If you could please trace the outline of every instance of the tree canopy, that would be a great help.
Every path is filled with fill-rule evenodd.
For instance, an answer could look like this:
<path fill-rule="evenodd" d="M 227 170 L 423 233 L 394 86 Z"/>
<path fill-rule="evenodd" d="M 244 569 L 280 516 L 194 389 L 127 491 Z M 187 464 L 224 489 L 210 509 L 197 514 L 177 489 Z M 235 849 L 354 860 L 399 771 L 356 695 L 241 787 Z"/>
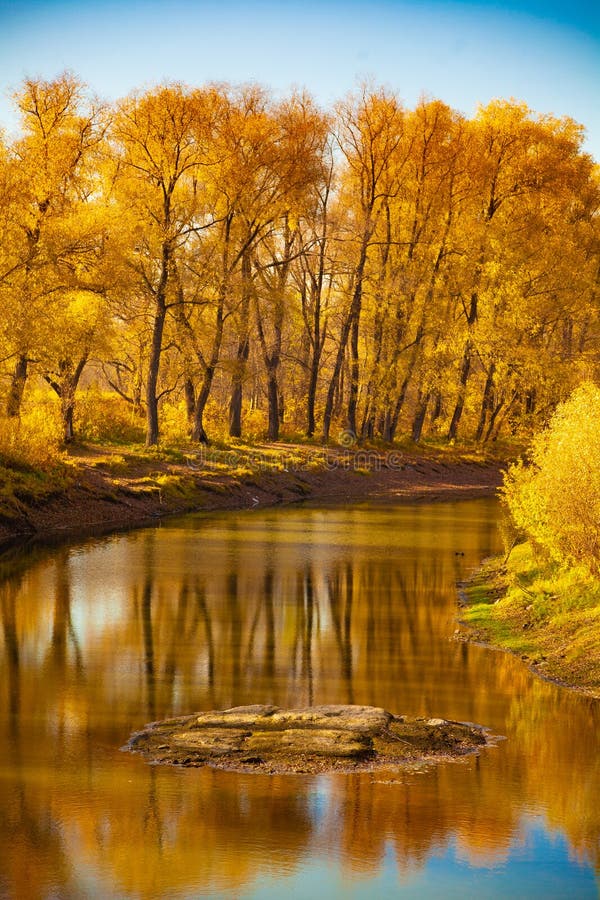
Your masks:
<path fill-rule="evenodd" d="M 256 86 L 166 84 L 137 93 L 110 107 L 99 104 L 75 76 L 65 73 L 52 81 L 26 80 L 15 98 L 21 117 L 20 135 L 0 140 L 0 398 L 3 416 L 17 420 L 43 384 L 56 395 L 66 441 L 77 426 L 76 393 L 89 384 L 114 394 L 144 428 L 147 445 L 157 444 L 165 418 L 197 441 L 208 441 L 211 430 L 239 437 L 257 427 L 276 440 L 282 428 L 328 439 L 333 428 L 363 438 L 390 440 L 400 434 L 492 441 L 500 435 L 537 427 L 575 387 L 599 374 L 600 168 L 582 150 L 583 127 L 569 119 L 537 114 L 517 101 L 495 100 L 469 119 L 435 98 L 407 108 L 392 91 L 367 84 L 326 112 L 300 91 L 276 101 L 267 89 Z"/>

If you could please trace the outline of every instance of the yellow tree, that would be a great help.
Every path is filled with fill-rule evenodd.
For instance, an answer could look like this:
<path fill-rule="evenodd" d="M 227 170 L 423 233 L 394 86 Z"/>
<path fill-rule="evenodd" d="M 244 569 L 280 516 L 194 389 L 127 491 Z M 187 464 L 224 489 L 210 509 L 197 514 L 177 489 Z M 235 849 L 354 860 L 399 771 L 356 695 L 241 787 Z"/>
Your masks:
<path fill-rule="evenodd" d="M 4 302 L 4 312 L 2 324 L 0 331 L 0 355 L 2 363 L 7 362 L 14 364 L 14 344 L 12 340 L 10 319 L 12 315 L 12 309 L 8 302 L 7 286 L 19 267 L 19 259 L 17 250 L 18 236 L 15 224 L 15 207 L 18 193 L 10 163 L 9 148 L 5 143 L 3 135 L 0 131 L 0 294 Z"/>
<path fill-rule="evenodd" d="M 366 387 L 366 401 L 361 432 L 371 434 L 377 429 L 386 440 L 393 439 L 404 404 L 416 374 L 418 418 L 423 418 L 435 391 L 433 379 L 422 380 L 424 355 L 435 345 L 435 333 L 448 326 L 445 317 L 445 307 L 441 300 L 447 261 L 452 251 L 453 225 L 465 194 L 463 121 L 460 116 L 439 100 L 421 100 L 414 111 L 406 112 L 404 144 L 407 155 L 401 189 L 388 204 L 376 235 L 377 253 L 372 254 L 371 299 L 366 311 L 365 354 L 371 369 Z"/>
<path fill-rule="evenodd" d="M 340 202 L 347 211 L 347 232 L 345 238 L 348 255 L 347 270 L 343 293 L 348 299 L 347 307 L 343 314 L 336 355 L 325 404 L 323 424 L 323 439 L 328 440 L 335 397 L 345 356 L 349 350 L 350 360 L 350 379 L 347 410 L 347 428 L 356 433 L 356 415 L 360 377 L 359 344 L 361 317 L 367 263 L 377 226 L 390 201 L 399 192 L 406 158 L 406 148 L 403 143 L 404 127 L 404 111 L 396 97 L 383 90 L 371 90 L 365 87 L 358 96 L 352 97 L 338 106 L 336 136 L 344 161 L 340 197 Z"/>
<path fill-rule="evenodd" d="M 572 120 L 533 115 L 526 105 L 510 101 L 495 101 L 478 112 L 470 127 L 470 168 L 474 189 L 474 201 L 471 214 L 463 220 L 463 266 L 456 292 L 462 311 L 457 324 L 457 335 L 461 326 L 464 335 L 458 365 L 456 398 L 448 432 L 448 439 L 455 439 L 465 404 L 468 386 L 476 360 L 478 325 L 483 314 L 482 297 L 494 297 L 493 279 L 503 279 L 500 262 L 510 244 L 517 248 L 531 245 L 524 237 L 529 229 L 537 227 L 538 255 L 543 253 L 543 236 L 550 222 L 543 206 L 572 179 L 572 168 L 580 153 L 581 130 Z M 494 363 L 492 359 L 487 371 L 488 395 L 493 383 Z M 539 210 L 532 215 L 532 207 L 536 202 Z"/>
<path fill-rule="evenodd" d="M 324 374 L 322 363 L 329 322 L 329 312 L 336 268 L 336 243 L 332 238 L 336 233 L 336 221 L 331 207 L 335 185 L 335 168 L 331 134 L 324 144 L 319 176 L 313 188 L 309 193 L 305 210 L 298 222 L 299 236 L 299 253 L 291 271 L 299 301 L 299 314 L 297 328 L 303 331 L 297 358 L 305 372 L 306 396 L 306 435 L 311 438 L 316 430 L 316 409 L 319 380 Z"/>
<path fill-rule="evenodd" d="M 4 311 L 4 343 L 14 363 L 7 403 L 7 415 L 18 416 L 30 364 L 40 353 L 40 327 L 45 319 L 51 318 L 54 300 L 63 292 L 87 284 L 102 252 L 104 231 L 89 210 L 98 206 L 95 195 L 98 189 L 96 165 L 106 126 L 106 112 L 97 104 L 86 100 L 83 85 L 72 75 L 64 74 L 52 81 L 27 80 L 15 97 L 21 116 L 22 136 L 11 145 L 4 167 L 5 181 L 9 186 L 10 202 L 4 213 L 8 218 L 2 241 L 2 271 L 0 275 L 0 295 Z"/>
<path fill-rule="evenodd" d="M 280 211 L 278 220 L 262 239 L 254 256 L 254 265 L 256 270 L 255 313 L 260 350 L 267 377 L 268 423 L 268 438 L 278 440 L 283 399 L 280 383 L 280 371 L 284 346 L 284 330 L 293 313 L 293 301 L 296 297 L 291 278 L 291 267 L 293 260 L 301 255 L 300 239 L 301 233 L 300 222 L 309 211 L 314 193 L 322 183 L 327 142 L 327 120 L 316 108 L 307 95 L 294 95 L 289 101 L 279 105 L 274 114 L 278 130 L 277 147 L 279 151 L 273 162 L 280 188 L 277 207 Z M 297 344 L 299 335 L 295 333 L 292 343 Z"/>
<path fill-rule="evenodd" d="M 568 168 L 562 165 L 562 177 L 547 191 L 530 194 L 503 240 L 493 242 L 493 254 L 481 273 L 480 312 L 473 336 L 479 374 L 476 391 L 472 391 L 472 404 L 481 397 L 475 435 L 477 440 L 487 440 L 497 434 L 500 425 L 509 416 L 528 428 L 538 420 L 544 421 L 556 403 L 589 373 L 598 339 L 598 318 L 593 301 L 594 283 L 598 270 L 598 248 L 594 246 L 594 221 L 598 208 L 598 192 L 586 188 L 590 172 L 590 161 L 580 154 L 570 160 Z"/>
<path fill-rule="evenodd" d="M 178 303 L 176 271 L 189 244 L 214 223 L 206 186 L 213 161 L 210 144 L 211 121 L 202 92 L 189 90 L 178 84 L 170 84 L 126 99 L 119 105 L 111 131 L 115 164 L 115 196 L 118 200 L 122 227 L 125 231 L 124 251 L 132 276 L 132 288 L 146 299 L 151 332 L 146 382 L 147 445 L 156 445 L 159 435 L 159 375 L 167 313 Z"/>
<path fill-rule="evenodd" d="M 39 361 L 43 377 L 60 399 L 60 404 L 64 443 L 70 443 L 74 437 L 74 418 L 76 394 L 84 369 L 93 354 L 100 355 L 108 350 L 111 328 L 109 310 L 103 295 L 95 291 L 79 291 L 63 292 L 60 298 L 54 305 L 52 319 L 48 326 Z"/>
<path fill-rule="evenodd" d="M 216 113 L 211 131 L 211 146 L 215 161 L 212 171 L 211 191 L 214 226 L 202 241 L 193 242 L 178 268 L 179 306 L 177 312 L 186 368 L 194 377 L 186 379 L 186 393 L 192 421 L 192 438 L 204 442 L 208 440 L 204 423 L 204 413 L 222 351 L 225 321 L 232 320 L 235 340 L 230 407 L 230 429 L 233 436 L 241 435 L 242 391 L 250 344 L 250 323 L 252 288 L 251 259 L 253 250 L 280 211 L 280 179 L 274 166 L 279 138 L 268 95 L 264 90 L 253 86 L 236 90 L 220 85 L 214 96 Z"/>
<path fill-rule="evenodd" d="M 211 146 L 215 161 L 212 171 L 212 195 L 214 226 L 202 241 L 193 242 L 177 267 L 180 302 L 176 313 L 185 372 L 186 396 L 192 420 L 192 436 L 199 441 L 208 440 L 203 418 L 225 339 L 232 385 L 229 405 L 230 435 L 240 437 L 242 426 L 242 399 L 251 347 L 252 325 L 256 324 L 258 348 L 267 372 L 271 434 L 278 431 L 277 375 L 281 361 L 282 331 L 286 308 L 285 285 L 287 281 L 292 243 L 285 238 L 287 215 L 293 208 L 296 219 L 308 185 L 314 181 L 326 128 L 325 119 L 305 95 L 293 95 L 289 100 L 275 105 L 266 91 L 253 85 L 236 90 L 219 85 L 217 103 L 219 112 L 211 132 Z M 298 232 L 295 223 L 288 235 Z"/>
<path fill-rule="evenodd" d="M 265 93 L 258 94 L 253 89 L 242 96 L 238 144 L 232 163 L 235 167 L 235 177 L 232 183 L 239 186 L 236 196 L 237 222 L 243 236 L 243 249 L 239 301 L 232 317 L 237 336 L 234 354 L 230 404 L 230 435 L 241 437 L 243 388 L 250 347 L 253 302 L 261 355 L 267 372 L 268 391 L 270 395 L 270 429 L 273 434 L 278 432 L 277 374 L 281 360 L 281 340 L 285 303 L 284 291 L 289 271 L 292 235 L 296 236 L 297 220 L 290 229 L 289 210 L 297 207 L 309 184 L 313 183 L 325 127 L 324 118 L 306 95 L 297 95 L 276 106 Z"/>

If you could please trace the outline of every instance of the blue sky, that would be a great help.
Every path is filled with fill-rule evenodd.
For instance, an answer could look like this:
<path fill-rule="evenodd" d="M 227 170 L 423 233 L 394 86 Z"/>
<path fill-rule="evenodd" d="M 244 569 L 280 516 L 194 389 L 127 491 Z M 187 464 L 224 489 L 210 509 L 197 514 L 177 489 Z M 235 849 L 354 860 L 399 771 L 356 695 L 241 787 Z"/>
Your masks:
<path fill-rule="evenodd" d="M 425 2 L 304 0 L 243 2 L 236 0 L 136 0 L 130 3 L 107 0 L 12 0 L 0 0 L 0 122 L 10 131 L 16 123 L 8 101 L 10 93 L 26 75 L 50 78 L 67 68 L 79 75 L 102 97 L 114 100 L 133 89 L 171 78 L 196 85 L 210 80 L 238 82 L 258 81 L 281 93 L 293 86 L 306 87 L 324 106 L 343 96 L 365 77 L 394 89 L 409 106 L 423 93 L 440 98 L 468 115 L 494 97 L 515 97 L 538 111 L 571 116 L 587 128 L 586 149 L 600 161 L 600 2 L 524 0 L 460 3 L 432 0 Z"/>

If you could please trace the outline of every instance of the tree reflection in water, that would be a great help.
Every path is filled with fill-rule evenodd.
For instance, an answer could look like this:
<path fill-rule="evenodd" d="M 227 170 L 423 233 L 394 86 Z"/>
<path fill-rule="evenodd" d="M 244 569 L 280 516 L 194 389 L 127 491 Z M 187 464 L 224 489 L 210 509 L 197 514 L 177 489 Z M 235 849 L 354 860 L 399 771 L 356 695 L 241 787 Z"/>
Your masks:
<path fill-rule="evenodd" d="M 128 535 L 4 558 L 0 588 L 2 642 L 0 649 L 2 789 L 0 799 L 0 894 L 18 897 L 74 896 L 149 897 L 188 892 L 242 891 L 266 872 L 283 877 L 308 860 L 337 861 L 347 879 L 375 877 L 392 848 L 399 879 L 427 869 L 430 860 L 451 847 L 457 862 L 484 868 L 512 861 L 532 815 L 566 838 L 574 859 L 599 868 L 600 819 L 599 704 L 532 677 L 518 659 L 451 640 L 456 618 L 455 580 L 496 546 L 493 505 L 479 502 L 412 508 L 301 509 L 195 518 Z M 484 723 L 509 739 L 478 757 L 430 769 L 371 775 L 314 778 L 242 776 L 214 771 L 157 769 L 117 750 L 133 730 L 155 718 L 246 703 L 273 703 L 284 706 L 330 703 L 364 703 L 410 714 L 428 714 Z"/>

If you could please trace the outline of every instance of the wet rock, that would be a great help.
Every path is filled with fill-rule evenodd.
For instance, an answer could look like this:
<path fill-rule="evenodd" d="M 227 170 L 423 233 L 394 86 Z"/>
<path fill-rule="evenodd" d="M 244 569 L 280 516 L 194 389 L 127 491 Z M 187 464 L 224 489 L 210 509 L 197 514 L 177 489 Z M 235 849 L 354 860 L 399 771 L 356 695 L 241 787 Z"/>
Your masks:
<path fill-rule="evenodd" d="M 369 735 L 345 730 L 317 728 L 308 729 L 291 727 L 283 730 L 255 731 L 246 739 L 245 748 L 254 752 L 260 752 L 263 756 L 284 757 L 301 754 L 336 758 L 359 757 L 371 753 L 373 748 L 372 740 Z"/>
<path fill-rule="evenodd" d="M 209 712 L 198 714 L 197 725 L 206 728 L 222 727 L 226 728 L 253 727 L 268 730 L 325 728 L 358 732 L 373 733 L 385 727 L 393 717 L 390 713 L 381 708 L 361 706 L 349 706 L 333 705 L 287 710 L 272 706 L 253 705 L 233 708 L 222 712 Z"/>
<path fill-rule="evenodd" d="M 398 766 L 417 760 L 447 759 L 476 751 L 487 743 L 486 729 L 470 723 L 454 722 L 439 718 L 413 718 L 395 715 L 381 708 L 353 705 L 343 706 L 335 705 L 290 709 L 264 705 L 251 705 L 219 711 L 209 711 L 153 723 L 134 735 L 124 749 L 144 755 L 150 762 L 189 766 L 210 766 L 234 770 L 273 773 L 318 773 L 332 771 L 355 771 Z"/>

